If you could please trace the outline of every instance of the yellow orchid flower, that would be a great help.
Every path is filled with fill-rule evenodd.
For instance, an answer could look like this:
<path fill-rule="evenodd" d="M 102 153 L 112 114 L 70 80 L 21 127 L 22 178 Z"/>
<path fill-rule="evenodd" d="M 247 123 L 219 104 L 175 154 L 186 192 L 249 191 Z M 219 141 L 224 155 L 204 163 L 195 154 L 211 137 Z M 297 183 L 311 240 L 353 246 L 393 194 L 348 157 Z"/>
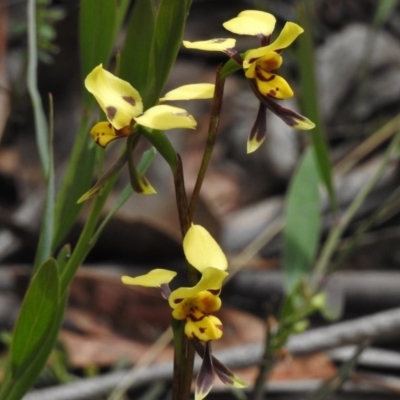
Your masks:
<path fill-rule="evenodd" d="M 266 135 L 266 108 L 278 116 L 287 124 L 295 129 L 304 130 L 314 129 L 315 124 L 305 117 L 293 111 L 276 104 L 273 100 L 282 100 L 291 98 L 294 93 L 287 81 L 274 72 L 281 67 L 283 60 L 280 53 L 294 41 L 303 31 L 300 26 L 292 22 L 287 22 L 276 40 L 270 44 L 271 35 L 275 27 L 276 19 L 272 14 L 255 10 L 247 10 L 242 12 L 236 17 L 222 24 L 226 29 L 236 34 L 257 36 L 261 42 L 261 47 L 246 51 L 243 58 L 234 48 L 235 39 L 228 38 L 212 39 L 207 41 L 191 42 L 184 41 L 183 45 L 188 48 L 210 51 L 221 51 L 225 53 L 243 69 L 253 91 L 260 101 L 260 108 L 255 123 L 250 132 L 247 147 L 248 154 L 254 151 L 264 142 Z"/>
<path fill-rule="evenodd" d="M 164 297 L 167 298 L 174 318 L 178 320 L 186 320 L 185 333 L 190 338 L 205 342 L 222 338 L 222 324 L 220 320 L 211 314 L 219 310 L 221 303 L 219 296 L 223 282 L 227 275 L 227 259 L 217 243 L 205 228 L 193 224 L 189 229 L 183 241 L 183 249 L 188 262 L 202 273 L 202 279 L 193 287 L 181 287 L 170 293 L 167 287 L 169 283 L 175 276 L 177 272 L 161 269 L 152 270 L 147 274 L 136 277 L 122 276 L 122 282 L 126 284 L 160 288 Z"/>
<path fill-rule="evenodd" d="M 213 314 L 221 308 L 220 294 L 223 282 L 228 275 L 226 271 L 228 265 L 226 257 L 217 243 L 206 229 L 199 225 L 192 224 L 185 236 L 183 242 L 183 248 L 186 259 L 192 266 L 202 273 L 202 277 L 194 287 L 181 287 L 171 292 L 168 285 L 172 279 L 176 276 L 176 272 L 162 269 L 155 269 L 144 275 L 136 277 L 122 276 L 122 282 L 128 285 L 138 285 L 148 287 L 156 287 L 160 289 L 163 297 L 167 299 L 172 311 L 173 318 L 177 320 L 185 320 L 184 332 L 188 338 L 192 340 L 193 346 L 203 360 L 201 367 L 196 380 L 195 395 L 195 400 L 202 400 L 211 390 L 215 376 L 219 377 L 224 384 L 239 388 L 246 386 L 244 382 L 230 370 L 213 356 L 211 350 L 211 341 L 220 339 L 223 334 L 222 322 Z"/>
<path fill-rule="evenodd" d="M 154 106 L 144 111 L 142 99 L 138 91 L 127 82 L 117 77 L 103 68 L 102 63 L 91 71 L 85 80 L 85 86 L 88 91 L 93 94 L 107 117 L 108 123 L 104 121 L 95 125 L 90 132 L 97 144 L 105 148 L 113 140 L 131 135 L 135 124 L 141 125 L 151 129 L 164 130 L 178 128 L 194 129 L 197 124 L 194 118 L 184 109 L 163 104 Z M 207 84 L 185 85 L 175 90 L 173 95 L 165 96 L 164 100 L 185 100 L 205 98 L 212 98 L 214 85 Z"/>

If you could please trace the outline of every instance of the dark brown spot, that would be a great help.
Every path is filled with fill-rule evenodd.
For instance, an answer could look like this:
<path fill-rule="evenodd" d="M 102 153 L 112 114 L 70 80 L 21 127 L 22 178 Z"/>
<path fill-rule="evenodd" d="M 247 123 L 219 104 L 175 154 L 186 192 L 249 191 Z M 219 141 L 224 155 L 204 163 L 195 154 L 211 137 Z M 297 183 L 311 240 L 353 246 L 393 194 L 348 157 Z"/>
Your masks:
<path fill-rule="evenodd" d="M 219 295 L 221 291 L 220 289 L 210 289 L 207 291 L 214 295 Z"/>
<path fill-rule="evenodd" d="M 268 94 L 269 96 L 274 97 L 276 96 L 276 91 L 272 89 L 268 92 Z"/>
<path fill-rule="evenodd" d="M 111 106 L 110 106 L 106 108 L 106 112 L 108 119 L 113 120 L 115 117 L 117 110 L 115 107 Z"/>
<path fill-rule="evenodd" d="M 187 318 L 191 320 L 193 322 L 198 322 L 202 320 L 207 316 L 204 315 L 200 316 L 202 317 L 196 318 L 193 314 L 189 314 Z"/>
<path fill-rule="evenodd" d="M 205 333 L 207 329 L 208 328 L 204 328 L 200 327 L 199 328 L 200 333 Z"/>
<path fill-rule="evenodd" d="M 256 71 L 256 76 L 257 80 L 261 81 L 266 82 L 272 81 L 275 77 L 275 75 L 271 75 L 269 78 L 265 78 L 262 74 L 262 72 L 261 70 L 257 68 Z"/>
<path fill-rule="evenodd" d="M 178 304 L 184 300 L 182 299 L 175 299 L 174 302 L 176 304 Z"/>
<path fill-rule="evenodd" d="M 130 104 L 130 105 L 135 106 L 136 102 L 131 96 L 122 96 L 123 100 L 124 100 Z"/>

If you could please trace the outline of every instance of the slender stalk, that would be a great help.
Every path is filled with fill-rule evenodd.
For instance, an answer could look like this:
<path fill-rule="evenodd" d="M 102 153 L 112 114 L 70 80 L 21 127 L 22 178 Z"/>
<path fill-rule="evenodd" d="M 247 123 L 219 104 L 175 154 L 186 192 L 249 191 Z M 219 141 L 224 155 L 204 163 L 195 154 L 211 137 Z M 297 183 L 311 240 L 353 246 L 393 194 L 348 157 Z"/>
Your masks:
<path fill-rule="evenodd" d="M 191 391 L 191 385 L 193 374 L 194 357 L 195 355 L 194 349 L 184 332 L 184 322 L 172 319 L 172 325 L 174 336 L 174 358 L 173 381 L 173 391 L 172 400 L 184 400 L 189 399 Z M 177 206 L 182 235 L 184 237 L 192 222 L 188 211 L 188 204 L 183 174 L 182 162 L 180 156 L 177 154 L 177 166 L 174 172 L 174 181 Z M 189 264 L 188 269 L 188 278 L 189 284 L 194 285 L 198 282 L 198 276 L 194 269 Z"/>
<path fill-rule="evenodd" d="M 182 163 L 178 154 L 177 157 L 177 165 L 173 172 L 177 205 L 182 235 L 184 237 L 192 222 L 200 191 L 207 170 L 214 146 L 218 129 L 220 116 L 222 105 L 223 91 L 225 79 L 220 76 L 221 65 L 217 70 L 215 89 L 207 139 L 202 161 L 190 203 L 188 203 L 184 181 Z M 175 348 L 174 359 L 173 400 L 184 400 L 189 399 L 190 394 L 193 371 L 194 358 L 195 354 L 194 349 L 190 341 L 184 333 L 184 322 L 172 320 L 174 336 L 174 344 Z M 195 269 L 188 265 L 188 280 L 190 285 L 195 285 L 198 281 L 198 275 Z"/>
<path fill-rule="evenodd" d="M 265 384 L 276 362 L 275 361 L 274 353 L 271 349 L 270 343 L 271 333 L 271 326 L 270 321 L 267 320 L 266 328 L 265 345 L 264 351 L 260 362 L 258 366 L 259 367 L 258 374 L 254 383 L 254 388 L 249 399 L 254 400 L 262 400 L 264 396 Z"/>
<path fill-rule="evenodd" d="M 221 78 L 220 72 L 222 67 L 221 64 L 218 68 L 216 73 L 215 88 L 211 113 L 210 118 L 208 134 L 205 148 L 200 168 L 190 202 L 189 207 L 189 217 L 192 221 L 202 184 L 207 170 L 214 146 L 218 129 L 223 99 L 223 95 L 225 78 Z"/>

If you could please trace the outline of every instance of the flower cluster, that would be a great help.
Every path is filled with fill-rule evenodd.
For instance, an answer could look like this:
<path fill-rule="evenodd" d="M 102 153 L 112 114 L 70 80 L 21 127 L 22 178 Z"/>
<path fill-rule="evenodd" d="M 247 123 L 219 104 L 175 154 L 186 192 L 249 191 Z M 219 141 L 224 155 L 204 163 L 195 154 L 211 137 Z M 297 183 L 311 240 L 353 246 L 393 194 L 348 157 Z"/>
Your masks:
<path fill-rule="evenodd" d="M 294 22 L 287 22 L 283 28 L 280 34 L 274 42 L 270 43 L 272 33 L 275 27 L 276 20 L 274 16 L 265 12 L 253 10 L 242 11 L 237 17 L 223 23 L 224 28 L 236 34 L 257 36 L 260 40 L 261 47 L 249 50 L 241 55 L 235 48 L 236 40 L 231 38 L 223 38 L 192 42 L 184 41 L 183 45 L 187 48 L 208 51 L 221 51 L 225 53 L 237 64 L 243 69 L 253 91 L 260 102 L 258 114 L 255 123 L 252 128 L 248 140 L 247 149 L 248 153 L 255 151 L 263 142 L 266 136 L 266 110 L 269 109 L 291 127 L 301 130 L 308 130 L 315 127 L 314 123 L 305 117 L 293 111 L 279 105 L 273 100 L 283 100 L 293 97 L 293 91 L 286 80 L 274 72 L 281 67 L 283 60 L 281 54 L 282 50 L 288 47 L 304 30 Z"/>
<path fill-rule="evenodd" d="M 211 388 L 215 373 L 224 383 L 239 387 L 244 386 L 243 382 L 228 369 L 212 357 L 210 341 L 221 339 L 223 332 L 222 322 L 213 314 L 221 308 L 220 294 L 223 282 L 228 274 L 226 270 L 228 266 L 227 259 L 219 246 L 206 229 L 199 225 L 192 225 L 185 236 L 183 242 L 184 253 L 188 262 L 202 274 L 201 279 L 194 287 L 181 287 L 171 292 L 168 285 L 175 276 L 176 272 L 163 269 L 155 269 L 144 275 L 136 277 L 122 276 L 122 282 L 128 285 L 136 285 L 148 287 L 156 287 L 160 289 L 163 297 L 167 299 L 172 311 L 173 318 L 185 321 L 184 331 L 187 336 L 198 344 L 195 347 L 203 358 L 203 362 L 196 383 L 196 399 L 199 400 L 205 397 Z M 205 343 L 204 348 L 199 342 Z"/>

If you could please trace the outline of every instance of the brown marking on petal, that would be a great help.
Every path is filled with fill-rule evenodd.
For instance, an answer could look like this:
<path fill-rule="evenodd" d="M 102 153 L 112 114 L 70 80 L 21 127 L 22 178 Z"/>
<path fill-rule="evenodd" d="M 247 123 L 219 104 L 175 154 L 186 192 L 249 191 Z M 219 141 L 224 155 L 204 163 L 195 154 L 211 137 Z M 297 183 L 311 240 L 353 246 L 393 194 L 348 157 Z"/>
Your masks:
<path fill-rule="evenodd" d="M 123 100 L 124 100 L 130 104 L 130 105 L 134 106 L 136 105 L 136 101 L 130 96 L 122 96 Z"/>
<path fill-rule="evenodd" d="M 107 107 L 106 108 L 106 113 L 109 120 L 113 120 L 114 119 L 117 112 L 117 109 L 115 107 L 111 106 Z"/>
<path fill-rule="evenodd" d="M 258 113 L 254 124 L 250 132 L 249 139 L 250 141 L 255 140 L 259 143 L 265 138 L 267 129 L 266 120 L 266 107 L 262 104 L 260 102 Z"/>
<path fill-rule="evenodd" d="M 182 302 L 183 301 L 182 297 L 181 299 L 176 299 L 174 300 L 174 304 L 178 304 Z"/>
<path fill-rule="evenodd" d="M 242 67 L 243 63 L 243 59 L 238 51 L 234 48 L 227 48 L 226 50 L 225 48 L 225 53 L 235 62 L 241 67 Z"/>
<path fill-rule="evenodd" d="M 268 78 L 265 78 L 262 74 L 262 70 L 258 68 L 256 68 L 256 73 L 255 71 L 256 78 L 257 80 L 265 82 L 269 82 L 273 80 L 274 79 L 276 75 L 272 75 Z"/>
<path fill-rule="evenodd" d="M 207 328 L 199 327 L 199 331 L 204 334 L 206 332 Z"/>
<path fill-rule="evenodd" d="M 192 314 L 190 314 L 186 317 L 189 319 L 193 322 L 198 322 L 202 320 L 207 316 L 203 314 L 201 317 L 197 318 Z"/>
<path fill-rule="evenodd" d="M 261 47 L 264 47 L 270 44 L 271 35 L 258 34 L 257 36 L 260 40 Z"/>
<path fill-rule="evenodd" d="M 221 324 L 217 324 L 219 325 L 214 325 L 216 328 L 223 332 L 223 325 Z"/>
<path fill-rule="evenodd" d="M 268 92 L 268 95 L 272 97 L 276 97 L 276 91 L 272 89 Z"/>
<path fill-rule="evenodd" d="M 220 294 L 221 290 L 222 289 L 210 289 L 207 291 L 214 295 L 218 296 Z"/>

